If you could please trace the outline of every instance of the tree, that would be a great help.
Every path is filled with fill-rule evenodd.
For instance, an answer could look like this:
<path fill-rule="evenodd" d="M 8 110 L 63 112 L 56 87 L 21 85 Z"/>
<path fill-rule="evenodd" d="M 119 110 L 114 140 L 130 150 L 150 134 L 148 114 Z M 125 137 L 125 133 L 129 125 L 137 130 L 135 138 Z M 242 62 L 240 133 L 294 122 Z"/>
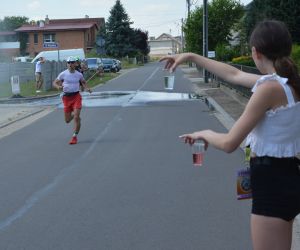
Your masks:
<path fill-rule="evenodd" d="M 134 32 L 134 38 L 133 42 L 134 46 L 140 53 L 141 54 L 145 56 L 148 55 L 149 51 L 150 51 L 149 46 L 147 40 L 148 42 L 148 33 L 146 30 L 145 32 L 140 29 L 135 29 Z"/>
<path fill-rule="evenodd" d="M 16 29 L 29 22 L 29 18 L 28 18 L 24 16 L 12 16 L 10 17 L 6 17 L 2 20 L 0 20 L 0 31 L 13 31 Z M 26 48 L 27 37 L 23 34 L 19 34 L 18 40 L 20 41 L 20 52 L 22 55 L 25 54 Z"/>
<path fill-rule="evenodd" d="M 208 30 L 209 28 L 208 37 L 208 45 L 210 50 L 214 50 L 217 45 L 222 43 L 228 44 L 231 39 L 231 32 L 234 26 L 243 15 L 244 14 L 244 10 L 242 5 L 240 5 L 239 1 L 233 0 L 213 0 L 208 6 Z"/>
<path fill-rule="evenodd" d="M 132 23 L 129 18 L 123 6 L 120 1 L 121 0 L 116 0 L 115 4 L 110 11 L 110 15 L 106 24 L 105 39 L 105 43 L 106 53 L 115 57 L 121 57 L 129 55 L 130 56 L 136 54 L 136 50 L 132 43 L 134 35 L 134 30 L 130 26 Z"/>
<path fill-rule="evenodd" d="M 186 47 L 185 50 L 190 52 L 194 52 L 200 54 L 202 54 L 203 32 L 202 33 L 203 25 L 203 7 L 198 7 L 193 11 L 191 12 L 184 26 L 183 25 L 183 30 L 185 34 L 186 43 Z"/>
<path fill-rule="evenodd" d="M 236 0 L 214 0 L 210 3 L 208 3 L 208 46 L 209 50 L 214 50 L 220 44 L 228 44 L 231 38 L 231 31 L 235 24 L 243 16 L 244 12 L 243 6 Z M 187 50 L 195 53 L 202 54 L 203 34 L 203 8 L 202 6 L 195 9 L 191 14 L 184 26 L 185 38 L 186 38 L 187 46 L 186 45 Z"/>
<path fill-rule="evenodd" d="M 249 4 L 249 8 L 246 13 L 245 22 L 246 31 L 248 38 L 257 23 L 265 19 L 275 19 L 284 22 L 287 26 L 292 36 L 293 42 L 300 43 L 300 25 L 299 27 L 300 19 L 300 4 L 299 0 L 254 0 Z"/>
<path fill-rule="evenodd" d="M 145 32 L 140 29 L 135 29 L 134 32 L 133 40 L 132 42 L 137 51 L 137 54 L 135 55 L 137 59 L 137 61 L 144 63 L 145 56 L 147 56 L 150 51 L 150 49 L 148 43 L 148 33 L 146 30 Z"/>
<path fill-rule="evenodd" d="M 19 16 L 12 16 L 10 17 L 4 17 L 4 18 L 2 21 L 0 18 L 0 31 L 14 31 L 16 29 L 29 22 L 29 18 L 24 16 L 23 17 Z"/>

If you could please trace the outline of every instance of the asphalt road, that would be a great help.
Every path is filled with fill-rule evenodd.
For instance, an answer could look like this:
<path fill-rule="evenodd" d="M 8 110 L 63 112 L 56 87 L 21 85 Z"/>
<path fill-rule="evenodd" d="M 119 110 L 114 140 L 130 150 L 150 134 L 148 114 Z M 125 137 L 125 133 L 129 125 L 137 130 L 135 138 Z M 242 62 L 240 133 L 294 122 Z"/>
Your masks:
<path fill-rule="evenodd" d="M 211 148 L 205 153 L 204 165 L 200 167 L 193 167 L 190 147 L 178 140 L 178 135 L 196 130 L 209 128 L 219 131 L 226 131 L 201 99 L 178 98 L 173 100 L 149 98 L 146 92 L 135 102 L 135 95 L 123 104 L 85 107 L 82 112 L 82 128 L 77 145 L 68 145 L 72 130 L 72 124 L 66 125 L 63 121 L 63 111 L 59 108 L 29 125 L 1 139 L 0 144 L 0 249 L 26 249 L 31 250 L 52 249 L 93 250 L 97 249 L 138 250 L 169 249 L 246 250 L 251 249 L 249 223 L 250 201 L 236 201 L 236 170 L 244 166 L 242 149 L 229 155 Z M 127 73 L 103 86 L 98 87 L 95 91 L 145 91 L 164 92 L 161 65 L 157 63 L 153 63 Z M 174 91 L 169 93 L 193 93 L 191 84 L 178 69 L 176 75 Z"/>

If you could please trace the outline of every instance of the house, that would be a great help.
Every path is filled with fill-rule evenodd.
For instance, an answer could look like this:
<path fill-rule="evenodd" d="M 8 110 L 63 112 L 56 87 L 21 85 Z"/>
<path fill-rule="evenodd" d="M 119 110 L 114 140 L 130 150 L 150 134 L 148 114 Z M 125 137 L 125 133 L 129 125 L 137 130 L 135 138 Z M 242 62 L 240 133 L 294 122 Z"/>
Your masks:
<path fill-rule="evenodd" d="M 166 33 L 164 33 L 155 39 L 154 37 L 150 37 L 150 39 L 148 42 L 150 49 L 150 51 L 149 56 L 152 58 L 156 58 L 170 54 L 173 54 L 178 53 L 182 51 L 182 44 L 181 37 L 174 37 Z"/>
<path fill-rule="evenodd" d="M 33 22 L 30 24 L 26 24 L 15 30 L 16 32 L 21 34 L 26 39 L 27 43 L 26 50 L 26 54 L 30 55 L 31 57 L 35 57 L 38 53 L 42 51 L 62 49 L 70 49 L 83 48 L 86 53 L 93 48 L 95 44 L 98 31 L 103 27 L 105 22 L 104 18 L 90 18 L 86 15 L 85 18 L 69 19 L 50 19 L 46 16 L 45 20 L 37 23 Z"/>
<path fill-rule="evenodd" d="M 3 62 L 4 58 L 8 58 L 7 59 L 9 62 L 11 58 L 19 55 L 19 52 L 20 44 L 17 40 L 17 33 L 13 31 L 1 31 L 0 34 L 0 57 Z"/>

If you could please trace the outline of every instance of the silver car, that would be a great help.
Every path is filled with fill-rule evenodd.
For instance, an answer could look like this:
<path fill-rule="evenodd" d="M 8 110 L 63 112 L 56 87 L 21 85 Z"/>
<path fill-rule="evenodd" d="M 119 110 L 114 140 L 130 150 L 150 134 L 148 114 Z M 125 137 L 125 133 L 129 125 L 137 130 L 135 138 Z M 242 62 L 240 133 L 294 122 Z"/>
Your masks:
<path fill-rule="evenodd" d="M 115 62 L 117 71 L 120 71 L 118 70 L 122 69 L 122 64 L 120 60 L 114 59 L 112 60 Z"/>
<path fill-rule="evenodd" d="M 101 59 L 102 58 L 86 58 L 85 61 L 89 71 L 103 71 L 103 63 Z"/>

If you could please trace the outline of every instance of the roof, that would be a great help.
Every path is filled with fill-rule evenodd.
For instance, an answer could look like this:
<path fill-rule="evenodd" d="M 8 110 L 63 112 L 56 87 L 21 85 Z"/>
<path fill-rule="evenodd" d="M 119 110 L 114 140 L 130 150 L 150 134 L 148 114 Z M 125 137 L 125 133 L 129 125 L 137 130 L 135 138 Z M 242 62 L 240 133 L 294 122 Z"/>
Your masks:
<path fill-rule="evenodd" d="M 150 40 L 148 41 L 152 43 L 153 42 L 169 41 L 171 40 L 179 44 L 181 44 L 181 41 L 175 38 L 169 34 L 165 33 L 162 33 L 159 37 L 154 40 Z"/>
<path fill-rule="evenodd" d="M 89 18 L 85 18 L 67 19 L 49 19 L 49 24 L 68 23 L 88 23 L 95 22 L 100 27 L 104 25 L 105 21 L 105 19 L 103 18 L 93 18 L 87 17 Z"/>
<path fill-rule="evenodd" d="M 94 22 L 89 22 L 85 23 L 61 23 L 49 24 L 45 24 L 41 27 L 37 25 L 29 25 L 31 24 L 24 25 L 14 31 L 18 32 L 39 31 L 48 31 L 67 30 L 79 30 L 93 28 L 91 27 L 96 26 L 98 30 L 98 28 L 97 24 Z"/>
<path fill-rule="evenodd" d="M 11 35 L 16 35 L 16 32 L 14 31 L 0 31 L 0 35 L 2 36 Z"/>

